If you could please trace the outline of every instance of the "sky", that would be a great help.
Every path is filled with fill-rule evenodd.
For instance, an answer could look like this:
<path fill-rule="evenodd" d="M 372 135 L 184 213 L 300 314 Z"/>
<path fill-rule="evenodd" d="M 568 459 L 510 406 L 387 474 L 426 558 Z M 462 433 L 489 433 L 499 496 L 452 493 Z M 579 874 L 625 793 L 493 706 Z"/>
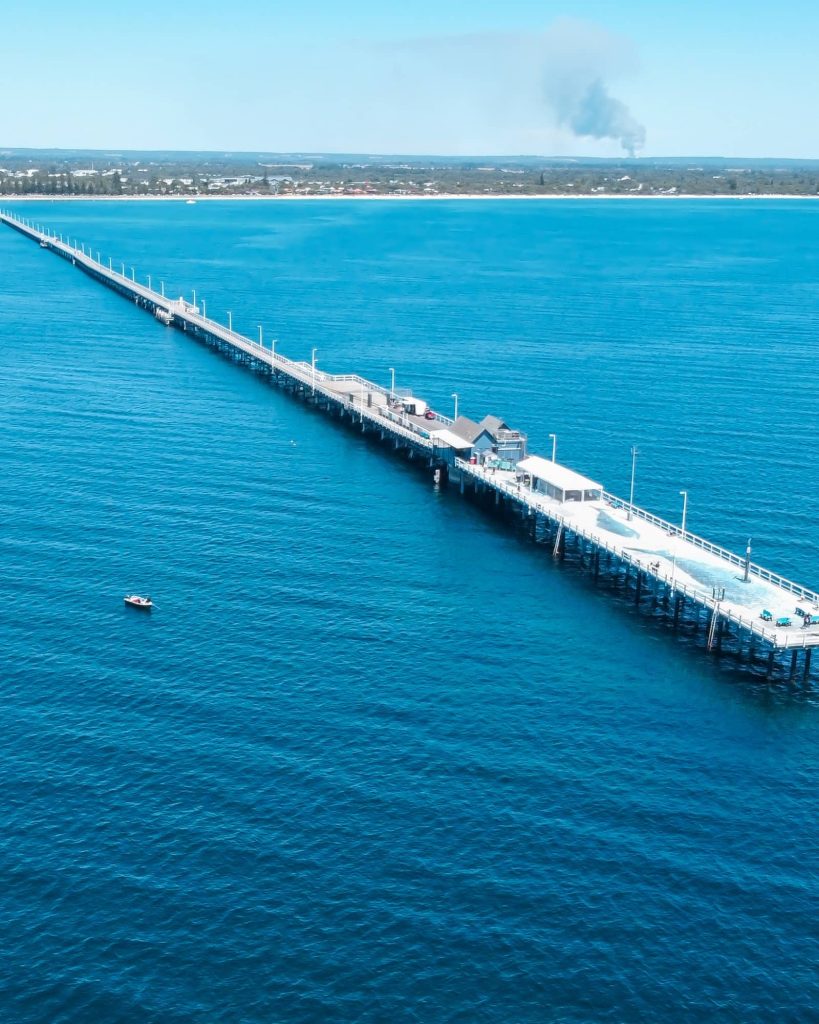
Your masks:
<path fill-rule="evenodd" d="M 0 28 L 0 147 L 473 155 L 616 156 L 633 150 L 637 155 L 819 158 L 819 64 L 814 53 L 819 35 L 819 3 L 802 0 L 674 0 L 409 0 L 405 4 L 372 0 L 147 0 L 125 5 L 109 0 L 3 0 Z"/>

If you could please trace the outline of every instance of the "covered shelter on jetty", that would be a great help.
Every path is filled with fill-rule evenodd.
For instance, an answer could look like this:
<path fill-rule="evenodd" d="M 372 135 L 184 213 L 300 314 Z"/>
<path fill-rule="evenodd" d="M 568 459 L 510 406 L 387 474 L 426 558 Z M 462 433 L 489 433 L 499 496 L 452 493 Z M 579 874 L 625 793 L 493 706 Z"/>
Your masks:
<path fill-rule="evenodd" d="M 453 465 L 456 457 L 468 460 L 472 449 L 471 443 L 448 428 L 438 429 L 430 432 L 429 436 L 433 446 L 433 452 L 449 465 Z"/>
<path fill-rule="evenodd" d="M 565 466 L 536 456 L 530 456 L 517 463 L 517 479 L 524 479 L 528 477 L 531 488 L 550 497 L 559 502 L 588 502 L 602 500 L 603 486 Z"/>

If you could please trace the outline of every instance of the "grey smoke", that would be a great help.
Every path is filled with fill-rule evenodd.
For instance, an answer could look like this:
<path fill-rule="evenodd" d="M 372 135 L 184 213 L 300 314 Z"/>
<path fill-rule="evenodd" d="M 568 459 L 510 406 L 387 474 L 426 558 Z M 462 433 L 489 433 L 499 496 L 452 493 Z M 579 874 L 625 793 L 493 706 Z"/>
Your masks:
<path fill-rule="evenodd" d="M 612 84 L 633 76 L 640 63 L 633 41 L 593 22 L 562 16 L 538 32 L 520 33 L 493 32 L 411 38 L 384 44 L 357 65 L 369 69 L 358 91 L 380 97 L 385 136 L 408 131 L 413 115 L 418 123 L 411 125 L 419 137 L 434 137 L 439 151 L 471 153 L 493 151 L 528 152 L 572 146 L 568 137 L 616 141 L 632 156 L 645 144 L 645 130 L 626 104 L 610 91 Z M 368 118 L 373 119 L 374 101 L 368 105 Z M 402 110 L 402 117 L 396 120 L 395 111 Z"/>
<path fill-rule="evenodd" d="M 611 138 L 617 140 L 632 158 L 645 143 L 645 127 L 634 118 L 626 104 L 610 95 L 601 78 L 596 78 L 580 91 L 564 90 L 552 98 L 559 124 L 569 127 L 575 135 L 602 139 Z"/>
<path fill-rule="evenodd" d="M 601 26 L 574 18 L 562 18 L 555 21 L 542 36 L 544 95 L 558 126 L 568 128 L 577 136 L 598 139 L 615 139 L 632 156 L 644 145 L 646 131 L 625 103 L 610 94 L 607 80 L 632 73 L 637 63 L 637 56 L 629 40 L 608 31 Z"/>

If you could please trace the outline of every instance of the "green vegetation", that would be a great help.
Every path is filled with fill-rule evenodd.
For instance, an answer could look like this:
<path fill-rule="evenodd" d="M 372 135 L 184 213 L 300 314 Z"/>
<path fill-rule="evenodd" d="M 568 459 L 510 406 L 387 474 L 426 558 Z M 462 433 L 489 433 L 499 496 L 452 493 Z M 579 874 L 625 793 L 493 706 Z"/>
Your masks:
<path fill-rule="evenodd" d="M 524 157 L 459 159 L 256 154 L 164 153 L 119 153 L 0 150 L 0 196 L 95 196 L 300 195 L 639 195 L 819 195 L 819 161 L 729 160 L 712 159 L 676 160 L 625 159 L 613 161 Z"/>

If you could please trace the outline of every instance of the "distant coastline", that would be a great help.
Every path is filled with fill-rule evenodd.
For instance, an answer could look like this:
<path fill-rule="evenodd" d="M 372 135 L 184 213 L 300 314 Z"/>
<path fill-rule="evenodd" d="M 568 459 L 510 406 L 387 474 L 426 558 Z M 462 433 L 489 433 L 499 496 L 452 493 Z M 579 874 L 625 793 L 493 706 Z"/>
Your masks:
<path fill-rule="evenodd" d="M 565 199 L 652 198 L 819 198 L 819 161 L 753 160 L 699 157 L 672 159 L 569 159 L 525 156 L 453 157 L 389 157 L 385 156 L 152 152 L 109 152 L 38 150 L 5 150 L 0 153 L 0 197 L 48 199 L 77 198 L 173 198 L 180 200 L 251 198 L 364 198 L 464 200 L 511 198 Z"/>
<path fill-rule="evenodd" d="M 783 194 L 779 193 L 727 194 L 609 194 L 565 193 L 532 195 L 438 193 L 405 195 L 385 194 L 366 194 L 294 195 L 290 194 L 260 195 L 237 194 L 233 195 L 198 195 L 194 197 L 175 195 L 36 195 L 0 195 L 0 202 L 49 202 L 53 203 L 78 202 L 168 202 L 180 204 L 207 202 L 235 202 L 368 201 L 426 202 L 446 200 L 511 201 L 577 201 L 584 200 L 599 201 L 673 201 L 677 200 L 730 201 L 788 200 L 811 201 L 819 200 L 819 194 Z"/>

